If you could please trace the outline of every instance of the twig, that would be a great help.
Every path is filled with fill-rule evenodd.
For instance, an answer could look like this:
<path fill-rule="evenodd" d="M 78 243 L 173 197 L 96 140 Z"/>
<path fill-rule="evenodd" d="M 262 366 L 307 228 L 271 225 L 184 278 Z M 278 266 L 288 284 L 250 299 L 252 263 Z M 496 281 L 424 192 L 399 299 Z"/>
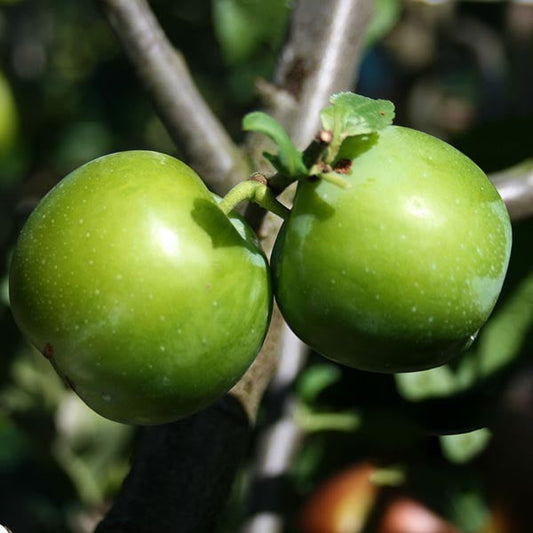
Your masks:
<path fill-rule="evenodd" d="M 263 95 L 270 105 L 269 111 L 288 131 L 296 145 L 302 148 L 309 144 L 319 130 L 319 111 L 327 105 L 329 97 L 336 92 L 351 89 L 355 84 L 363 46 L 365 29 L 373 9 L 373 0 L 304 0 L 297 4 L 293 15 L 289 39 L 282 53 L 275 77 L 275 85 L 261 84 Z M 279 345 L 280 362 L 272 383 L 268 407 L 279 416 L 265 427 L 260 435 L 251 484 L 251 515 L 243 526 L 242 533 L 277 533 L 283 530 L 283 518 L 280 513 L 283 500 L 284 480 L 304 435 L 292 416 L 293 395 L 292 390 L 293 382 L 306 361 L 307 349 L 288 329 L 284 323 Z M 261 228 L 273 239 L 279 229 L 279 221 L 269 215 Z M 255 138 L 251 143 L 256 156 L 265 149 L 261 141 Z M 257 212 L 254 207 L 247 212 L 252 219 Z"/>
<path fill-rule="evenodd" d="M 529 159 L 517 165 L 499 172 L 489 175 L 491 180 L 498 190 L 507 207 L 512 220 L 519 220 L 533 215 L 533 159 Z"/>
<path fill-rule="evenodd" d="M 319 112 L 326 106 L 331 95 L 342 90 L 349 90 L 354 86 L 361 58 L 364 41 L 365 29 L 373 11 L 373 0 L 305 0 L 297 3 L 293 19 L 290 39 L 283 52 L 274 80 L 275 84 L 293 97 L 293 106 L 273 113 L 287 128 L 294 143 L 300 148 L 307 146 L 319 129 Z"/>
<path fill-rule="evenodd" d="M 172 46 L 155 17 L 146 0 L 95 0 L 103 9 L 124 49 L 136 69 L 139 79 L 150 95 L 163 122 L 177 145 L 181 147 L 188 158 L 189 163 L 215 192 L 224 193 L 230 187 L 244 178 L 247 171 L 242 156 L 228 134 L 207 105 L 195 85 L 181 53 Z"/>
<path fill-rule="evenodd" d="M 289 338 L 279 313 L 275 312 L 267 340 L 260 355 L 244 377 L 227 396 L 213 406 L 184 421 L 145 431 L 132 469 L 113 507 L 97 529 L 98 533 L 169 531 L 196 532 L 213 531 L 216 517 L 228 494 L 232 479 L 245 453 L 250 431 L 261 397 L 275 370 L 280 347 L 297 359 L 305 351 L 300 343 L 290 346 L 279 340 Z M 301 0 L 296 8 L 290 40 L 278 67 L 276 94 L 289 94 L 289 106 L 279 105 L 283 98 L 274 98 L 269 111 L 284 124 L 294 126 L 297 121 L 304 120 L 306 125 L 291 131 L 299 145 L 315 135 L 316 124 L 308 118 L 326 104 L 329 94 L 350 87 L 358 65 L 361 38 L 373 0 L 334 0 L 325 3 L 320 0 Z M 182 70 L 182 58 L 169 48 L 146 2 L 139 0 L 97 0 L 104 8 L 155 101 L 166 124 L 175 124 L 183 110 L 199 105 L 194 98 L 183 102 L 175 84 Z M 223 135 L 213 143 L 216 152 L 227 153 L 220 163 L 214 157 L 209 165 L 216 171 L 234 165 L 233 146 L 228 147 Z M 205 124 L 189 124 L 192 139 L 201 139 L 201 159 L 206 157 L 206 139 L 197 131 L 204 132 Z M 267 220 L 260 230 L 272 241 L 278 228 Z M 199 156 L 197 146 L 185 136 L 184 150 L 194 158 Z M 181 140 L 181 131 L 174 135 Z M 317 89 L 319 96 L 312 96 Z"/>

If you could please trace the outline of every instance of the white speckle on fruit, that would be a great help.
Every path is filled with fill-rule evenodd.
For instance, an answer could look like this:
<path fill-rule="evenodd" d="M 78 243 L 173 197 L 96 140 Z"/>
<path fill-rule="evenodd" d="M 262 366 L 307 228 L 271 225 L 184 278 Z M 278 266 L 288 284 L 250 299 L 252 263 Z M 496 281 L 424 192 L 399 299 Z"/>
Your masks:
<path fill-rule="evenodd" d="M 116 279 L 118 280 L 122 280 L 123 279 L 123 275 L 119 273 L 119 274 L 116 275 Z"/>
<path fill-rule="evenodd" d="M 406 204 L 406 208 L 409 213 L 417 217 L 421 218 L 425 218 L 431 216 L 432 212 L 427 205 L 424 199 L 420 197 L 412 197 L 407 200 Z"/>
<path fill-rule="evenodd" d="M 107 402 L 109 402 L 111 399 L 112 398 L 110 394 L 109 393 L 105 393 L 102 395 L 102 399 Z"/>
<path fill-rule="evenodd" d="M 161 349 L 159 350 L 163 352 L 166 351 L 166 347 L 162 345 L 159 347 Z"/>

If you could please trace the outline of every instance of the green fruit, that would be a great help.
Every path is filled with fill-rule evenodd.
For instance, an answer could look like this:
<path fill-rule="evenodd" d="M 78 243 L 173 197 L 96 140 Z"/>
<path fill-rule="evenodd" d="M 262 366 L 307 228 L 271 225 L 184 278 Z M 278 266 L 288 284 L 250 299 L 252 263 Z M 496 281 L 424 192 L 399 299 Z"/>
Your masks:
<path fill-rule="evenodd" d="M 346 177 L 351 187 L 343 188 L 323 180 L 302 182 L 298 186 L 294 206 L 276 241 L 272 262 L 277 300 L 285 319 L 300 338 L 325 357 L 358 369 L 382 372 L 395 372 L 421 370 L 442 364 L 467 347 L 492 310 L 501 288 L 510 256 L 511 228 L 507 211 L 497 192 L 485 175 L 471 160 L 441 140 L 410 129 L 391 126 L 365 139 L 352 138 L 342 146 L 340 158 L 352 160 Z"/>
<path fill-rule="evenodd" d="M 272 301 L 268 265 L 250 230 L 240 218 L 225 216 L 199 177 L 185 164 L 168 156 L 152 152 L 134 151 L 107 155 L 78 168 L 58 184 L 40 203 L 23 228 L 12 261 L 10 275 L 10 299 L 16 321 L 34 345 L 48 357 L 58 372 L 90 407 L 107 418 L 128 423 L 151 424 L 168 422 L 193 413 L 221 396 L 236 383 L 259 351 L 268 326 Z"/>
<path fill-rule="evenodd" d="M 14 98 L 10 87 L 7 80 L 0 71 L 0 158 L 6 155 L 13 147 L 17 136 L 18 128 L 18 114 Z"/>

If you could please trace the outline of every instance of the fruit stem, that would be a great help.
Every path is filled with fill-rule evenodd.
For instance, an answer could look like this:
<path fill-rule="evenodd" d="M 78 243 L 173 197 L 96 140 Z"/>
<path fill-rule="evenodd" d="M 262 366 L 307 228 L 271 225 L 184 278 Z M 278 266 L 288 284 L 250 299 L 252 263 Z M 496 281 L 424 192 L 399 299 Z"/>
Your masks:
<path fill-rule="evenodd" d="M 227 215 L 240 203 L 244 201 L 251 201 L 272 212 L 284 220 L 289 216 L 290 210 L 278 201 L 269 187 L 266 177 L 258 173 L 254 173 L 249 179 L 238 184 L 228 192 L 219 204 L 222 211 Z"/>
<path fill-rule="evenodd" d="M 339 174 L 335 172 L 328 172 L 324 173 L 318 174 L 318 177 L 326 181 L 342 188 L 347 189 L 351 187 L 351 183 L 347 179 L 343 177 Z"/>

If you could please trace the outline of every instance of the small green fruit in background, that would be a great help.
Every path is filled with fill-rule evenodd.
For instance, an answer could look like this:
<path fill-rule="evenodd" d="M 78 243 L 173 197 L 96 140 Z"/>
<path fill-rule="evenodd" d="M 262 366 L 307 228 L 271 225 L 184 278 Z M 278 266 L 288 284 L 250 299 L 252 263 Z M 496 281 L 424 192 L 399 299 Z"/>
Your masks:
<path fill-rule="evenodd" d="M 343 188 L 323 180 L 299 182 L 293 208 L 276 241 L 272 263 L 277 301 L 286 320 L 297 335 L 319 353 L 333 360 L 358 369 L 382 372 L 397 372 L 421 370 L 443 364 L 468 346 L 493 309 L 501 289 L 510 255 L 511 229 L 508 213 L 496 190 L 482 171 L 468 158 L 441 140 L 408 128 L 389 126 L 377 134 L 349 138 L 343 145 L 336 160 L 341 162 L 349 188 Z"/>
<path fill-rule="evenodd" d="M 269 322 L 272 300 L 268 265 L 249 228 L 237 216 L 226 217 L 199 177 L 185 164 L 169 156 L 152 152 L 133 151 L 109 155 L 87 163 L 67 176 L 41 201 L 24 226 L 13 256 L 10 273 L 10 299 L 15 320 L 34 345 L 48 357 L 58 372 L 87 404 L 103 416 L 118 421 L 139 424 L 165 423 L 190 414 L 219 398 L 238 381 L 261 347 Z"/>
<path fill-rule="evenodd" d="M 13 94 L 10 86 L 4 75 L 0 71 L 0 158 L 5 155 L 13 148 L 18 132 L 18 114 Z"/>

